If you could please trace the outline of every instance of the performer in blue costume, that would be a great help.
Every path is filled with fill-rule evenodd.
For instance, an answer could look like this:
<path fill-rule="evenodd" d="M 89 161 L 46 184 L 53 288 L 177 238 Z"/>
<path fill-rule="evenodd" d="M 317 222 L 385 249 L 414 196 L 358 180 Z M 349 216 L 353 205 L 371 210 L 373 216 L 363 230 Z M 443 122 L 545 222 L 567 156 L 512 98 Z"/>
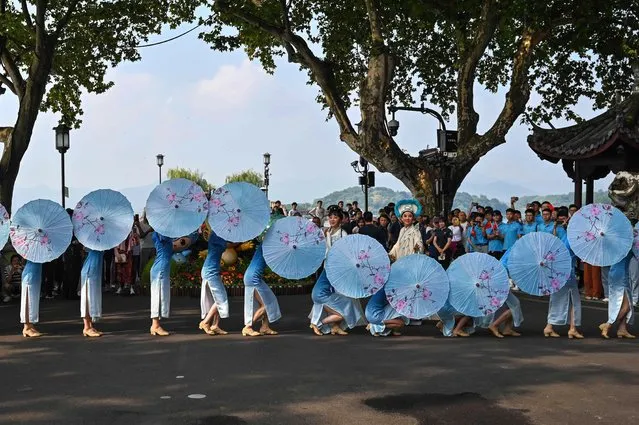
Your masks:
<path fill-rule="evenodd" d="M 367 328 L 373 336 L 387 336 L 391 334 L 395 336 L 401 335 L 400 330 L 411 321 L 409 319 L 399 314 L 388 302 L 384 288 L 382 288 L 371 297 L 366 307 L 365 316 L 369 323 Z"/>
<path fill-rule="evenodd" d="M 519 327 L 523 321 L 523 314 L 519 300 L 513 293 L 511 289 L 503 306 L 497 312 L 478 318 L 473 319 L 476 326 L 488 329 L 495 337 L 502 338 L 506 336 L 518 337 L 522 335 L 513 329 Z M 509 248 L 505 253 L 500 260 L 508 272 L 508 261 L 511 251 Z M 503 323 L 503 329 L 499 328 Z"/>
<path fill-rule="evenodd" d="M 561 337 L 553 328 L 554 325 L 564 325 L 569 324 L 570 327 L 568 333 L 569 339 L 584 339 L 583 335 L 577 329 L 581 324 L 581 299 L 575 272 L 576 266 L 576 257 L 570 248 L 570 246 L 565 229 L 568 222 L 568 212 L 562 209 L 558 213 L 558 221 L 563 224 L 560 224 L 554 228 L 553 233 L 560 238 L 571 254 L 572 260 L 571 274 L 566 283 L 559 291 L 550 295 L 547 320 L 547 324 L 544 330 L 544 336 L 556 338 Z"/>
<path fill-rule="evenodd" d="M 22 333 L 24 337 L 40 337 L 41 333 L 33 325 L 39 322 L 39 310 L 40 296 L 42 277 L 42 264 L 27 261 L 24 269 L 22 273 L 21 292 L 21 306 L 20 315 L 21 323 L 24 324 Z"/>
<path fill-rule="evenodd" d="M 209 233 L 207 256 L 201 270 L 202 283 L 201 292 L 201 316 L 202 320 L 199 325 L 199 328 L 209 335 L 225 335 L 229 333 L 219 328 L 219 319 L 229 317 L 229 308 L 227 294 L 220 275 L 220 265 L 221 257 L 227 246 L 227 242 L 216 234 L 211 230 Z"/>
<path fill-rule="evenodd" d="M 634 309 L 631 302 L 631 287 L 629 275 L 629 267 L 630 261 L 634 254 L 630 251 L 621 261 L 610 267 L 609 276 L 609 292 L 608 315 L 608 321 L 599 326 L 602 337 L 608 339 L 610 327 L 618 322 L 617 333 L 617 338 L 626 338 L 633 339 L 636 337 L 628 332 L 627 325 L 634 323 Z"/>
<path fill-rule="evenodd" d="M 102 316 L 102 283 L 103 261 L 103 251 L 99 251 L 89 250 L 81 271 L 81 288 L 80 311 L 84 324 L 83 335 L 86 337 L 99 337 L 103 334 L 94 328 L 94 322 L 99 320 Z"/>
<path fill-rule="evenodd" d="M 277 299 L 271 288 L 263 281 L 263 274 L 266 267 L 261 243 L 264 235 L 257 239 L 259 240 L 253 257 L 244 275 L 245 294 L 244 313 L 245 325 L 241 332 L 243 336 L 277 335 L 279 333 L 270 328 L 270 323 L 275 322 L 281 318 L 281 313 Z M 253 323 L 262 320 L 259 332 L 253 329 Z M 271 223 L 284 216 L 278 214 L 272 214 L 271 219 Z"/>
<path fill-rule="evenodd" d="M 151 308 L 151 314 L 152 324 L 150 330 L 151 335 L 156 336 L 168 336 L 169 332 L 162 328 L 160 324 L 160 318 L 169 318 L 170 308 L 170 273 L 171 257 L 173 253 L 173 239 L 155 232 L 152 236 L 156 251 L 156 256 L 150 272 Z"/>
<path fill-rule="evenodd" d="M 313 288 L 311 296 L 314 305 L 309 315 L 310 327 L 316 335 L 320 336 L 328 334 L 337 335 L 347 335 L 346 330 L 365 324 L 364 314 L 359 300 L 351 298 L 335 292 L 328 279 L 324 269 Z M 348 235 L 341 227 L 343 212 L 337 205 L 328 206 L 329 222 L 330 228 L 325 232 L 326 254 L 336 241 Z"/>

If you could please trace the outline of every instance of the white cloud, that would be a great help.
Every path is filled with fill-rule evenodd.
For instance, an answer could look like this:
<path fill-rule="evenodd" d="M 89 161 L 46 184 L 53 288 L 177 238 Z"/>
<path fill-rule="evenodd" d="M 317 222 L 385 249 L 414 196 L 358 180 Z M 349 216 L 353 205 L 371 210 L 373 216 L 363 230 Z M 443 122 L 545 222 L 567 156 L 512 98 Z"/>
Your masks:
<path fill-rule="evenodd" d="M 267 76 L 259 66 L 245 59 L 240 65 L 222 65 L 212 78 L 199 80 L 194 87 L 193 98 L 193 105 L 197 111 L 206 114 L 244 106 L 258 95 L 261 85 L 266 82 Z"/>

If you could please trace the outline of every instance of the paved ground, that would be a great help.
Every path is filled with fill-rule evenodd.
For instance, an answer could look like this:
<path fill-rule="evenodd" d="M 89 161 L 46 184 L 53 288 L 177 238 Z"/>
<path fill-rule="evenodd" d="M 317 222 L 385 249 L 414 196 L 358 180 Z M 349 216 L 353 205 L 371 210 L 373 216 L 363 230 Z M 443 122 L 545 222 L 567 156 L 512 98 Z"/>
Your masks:
<path fill-rule="evenodd" d="M 18 335 L 18 304 L 0 305 L 0 424 L 130 424 L 141 425 L 326 424 L 399 425 L 430 424 L 630 424 L 639 421 L 639 342 L 598 339 L 595 326 L 607 316 L 601 307 L 585 307 L 584 312 L 586 341 L 544 339 L 541 333 L 545 320 L 546 302 L 533 300 L 522 301 L 525 317 L 523 338 L 499 340 L 482 333 L 467 339 L 449 339 L 438 336 L 432 324 L 410 328 L 402 338 L 373 338 L 360 329 L 345 337 L 314 337 L 304 319 L 310 308 L 309 296 L 280 297 L 284 317 L 276 327 L 282 335 L 249 339 L 240 337 L 242 298 L 231 298 L 232 317 L 224 322 L 224 328 L 235 331 L 233 335 L 211 337 L 197 331 L 199 299 L 184 297 L 173 299 L 173 316 L 165 326 L 176 333 L 167 338 L 153 338 L 148 333 L 148 297 L 115 297 L 106 295 L 104 302 L 105 319 L 99 328 L 107 333 L 102 339 L 90 340 L 81 337 L 77 301 L 42 301 L 40 330 L 48 334 L 41 339 L 25 339 Z M 196 393 L 207 397 L 198 399 L 187 398 Z"/>

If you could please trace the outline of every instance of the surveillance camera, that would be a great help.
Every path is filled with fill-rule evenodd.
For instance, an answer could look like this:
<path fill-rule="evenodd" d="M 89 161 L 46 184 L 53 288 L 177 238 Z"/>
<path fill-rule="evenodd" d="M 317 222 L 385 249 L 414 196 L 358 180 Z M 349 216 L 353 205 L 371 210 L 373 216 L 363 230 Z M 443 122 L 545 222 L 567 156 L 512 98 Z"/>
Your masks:
<path fill-rule="evenodd" d="M 2 84 L 0 82 L 0 95 L 1 95 L 5 94 L 6 90 L 3 86 L 2 88 Z"/>
<path fill-rule="evenodd" d="M 398 133 L 399 126 L 399 122 L 397 120 L 393 119 L 392 120 L 388 122 L 388 126 L 389 132 L 391 136 L 396 136 Z"/>
<path fill-rule="evenodd" d="M 358 161 L 354 161 L 349 165 L 354 168 L 358 166 Z"/>

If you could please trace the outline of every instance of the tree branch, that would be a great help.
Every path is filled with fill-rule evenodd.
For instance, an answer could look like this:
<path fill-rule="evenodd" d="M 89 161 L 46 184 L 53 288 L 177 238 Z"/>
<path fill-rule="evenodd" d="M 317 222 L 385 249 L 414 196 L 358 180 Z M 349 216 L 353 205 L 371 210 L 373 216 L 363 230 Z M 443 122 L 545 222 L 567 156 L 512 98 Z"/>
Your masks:
<path fill-rule="evenodd" d="M 4 45 L 6 43 L 2 40 L 0 40 L 0 61 L 7 73 L 8 78 L 11 80 L 12 86 L 8 85 L 15 94 L 21 99 L 24 93 L 25 82 L 22 76 L 18 67 L 8 51 L 6 49 Z"/>
<path fill-rule="evenodd" d="M 336 119 L 340 128 L 341 134 L 346 134 L 357 135 L 348 117 L 344 103 L 340 96 L 329 64 L 316 56 L 302 37 L 284 28 L 267 21 L 240 8 L 228 7 L 227 3 L 218 1 L 215 6 L 233 16 L 272 35 L 281 42 L 289 45 L 287 51 L 294 49 L 295 53 L 295 62 L 308 68 L 311 72 L 312 77 L 321 89 L 325 96 L 329 107 Z"/>
<path fill-rule="evenodd" d="M 530 97 L 530 86 L 528 78 L 528 72 L 532 63 L 532 59 L 534 48 L 549 36 L 551 30 L 533 30 L 527 27 L 522 35 L 514 58 L 510 81 L 510 88 L 506 95 L 504 105 L 498 117 L 493 125 L 484 135 L 475 137 L 473 141 L 465 146 L 461 153 L 456 159 L 456 163 L 466 165 L 475 163 L 481 157 L 498 145 L 505 143 L 505 136 L 516 120 L 525 110 L 526 105 Z"/>
<path fill-rule="evenodd" d="M 475 37 L 469 47 L 464 49 L 462 62 L 457 81 L 458 93 L 457 107 L 459 139 L 462 144 L 471 139 L 473 135 L 477 133 L 477 127 L 479 120 L 479 116 L 474 107 L 474 85 L 477 66 L 487 47 L 494 35 L 499 21 L 498 10 L 495 0 L 484 0 Z"/>
<path fill-rule="evenodd" d="M 68 8 L 66 12 L 60 20 L 57 25 L 54 33 L 54 37 L 57 38 L 67 25 L 73 13 L 74 13 L 79 2 L 79 0 L 72 0 L 70 3 Z"/>
<path fill-rule="evenodd" d="M 5 85 L 10 90 L 15 94 L 17 95 L 16 89 L 11 81 L 6 75 L 2 74 L 0 74 L 0 83 Z"/>
<path fill-rule="evenodd" d="M 378 12 L 378 6 L 379 6 L 375 0 L 365 0 L 366 9 L 370 26 L 371 34 L 373 45 L 380 44 L 384 44 L 384 40 L 382 35 L 381 24 Z"/>
<path fill-rule="evenodd" d="M 28 27 L 32 29 L 34 28 L 34 25 L 29 12 L 28 10 L 27 1 L 25 0 L 21 0 L 21 2 L 22 12 Z"/>

